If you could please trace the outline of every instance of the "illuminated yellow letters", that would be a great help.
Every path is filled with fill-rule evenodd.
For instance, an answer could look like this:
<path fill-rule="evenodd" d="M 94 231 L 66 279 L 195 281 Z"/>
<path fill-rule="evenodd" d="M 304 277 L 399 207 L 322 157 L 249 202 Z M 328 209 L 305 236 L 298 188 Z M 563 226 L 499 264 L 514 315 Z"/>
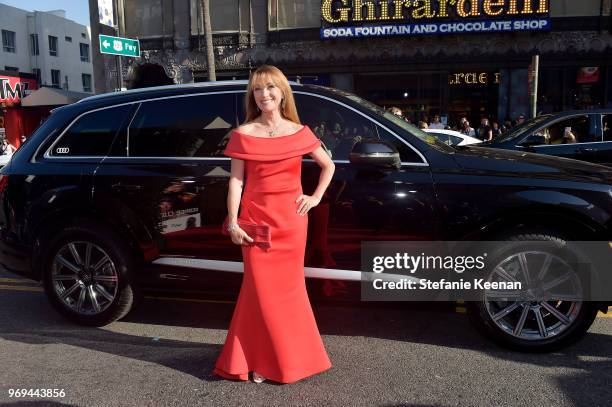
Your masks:
<path fill-rule="evenodd" d="M 375 14 L 375 4 L 371 1 L 353 0 L 353 21 L 363 21 L 362 12 L 363 7 L 366 7 L 367 13 L 365 20 L 368 21 L 372 21 L 376 19 Z"/>
<path fill-rule="evenodd" d="M 507 14 L 512 15 L 520 14 L 517 8 L 517 0 L 509 0 L 509 8 Z"/>
<path fill-rule="evenodd" d="M 456 3 L 456 0 L 439 0 L 439 12 L 438 17 L 448 17 L 448 12 L 447 5 L 451 4 L 451 5 Z"/>
<path fill-rule="evenodd" d="M 505 0 L 484 0 L 484 13 L 490 16 L 495 16 L 500 15 L 503 11 Z M 499 8 L 495 11 L 494 8 Z"/>
<path fill-rule="evenodd" d="M 431 6 L 431 0 L 414 0 L 413 7 L 414 7 L 412 13 L 413 18 L 417 19 L 424 18 L 430 18 L 435 17 L 435 12 Z"/>
<path fill-rule="evenodd" d="M 390 18 L 388 12 L 388 3 L 387 1 L 384 1 L 380 2 L 381 11 L 380 12 L 380 20 L 389 20 Z"/>
<path fill-rule="evenodd" d="M 393 2 L 395 7 L 394 14 L 392 18 L 392 19 L 396 20 L 400 20 L 404 18 L 403 15 L 403 8 L 406 7 L 410 7 L 411 2 L 409 1 L 411 0 L 394 0 Z"/>
<path fill-rule="evenodd" d="M 540 0 L 539 6 L 538 13 L 548 13 L 549 11 L 549 0 Z"/>
<path fill-rule="evenodd" d="M 549 14 L 550 0 L 375 0 L 321 0 L 321 19 L 329 23 L 366 22 L 396 20 L 446 19 L 450 18 L 455 20 L 470 19 L 474 17 L 511 17 L 519 15 L 526 15 Z"/>
<path fill-rule="evenodd" d="M 322 4 L 322 16 L 324 20 L 330 23 L 347 22 L 349 21 L 349 17 L 350 7 L 347 7 L 348 0 L 342 0 L 342 5 L 345 7 L 340 7 L 335 10 L 340 15 L 335 19 L 332 14 L 332 0 L 324 0 Z"/>
<path fill-rule="evenodd" d="M 462 17 L 475 16 L 479 16 L 478 9 L 478 0 L 457 0 L 457 4 L 456 6 L 457 10 L 457 14 Z M 469 11 L 465 9 L 468 4 L 470 5 Z"/>

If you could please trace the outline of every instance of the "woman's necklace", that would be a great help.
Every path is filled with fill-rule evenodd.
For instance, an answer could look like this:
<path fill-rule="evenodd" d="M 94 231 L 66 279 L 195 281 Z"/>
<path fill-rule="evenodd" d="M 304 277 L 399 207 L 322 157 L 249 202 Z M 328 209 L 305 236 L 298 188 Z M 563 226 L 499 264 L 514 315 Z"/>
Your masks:
<path fill-rule="evenodd" d="M 268 131 L 268 133 L 269 137 L 273 137 L 276 132 L 282 123 L 281 121 L 278 125 L 271 130 Z"/>

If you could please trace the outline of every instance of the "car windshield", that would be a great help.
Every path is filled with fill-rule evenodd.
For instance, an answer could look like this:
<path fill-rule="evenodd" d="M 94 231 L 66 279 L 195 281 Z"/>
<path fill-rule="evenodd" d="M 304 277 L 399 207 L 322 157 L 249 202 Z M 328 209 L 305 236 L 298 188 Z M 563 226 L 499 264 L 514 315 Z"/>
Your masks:
<path fill-rule="evenodd" d="M 432 134 L 428 134 L 417 127 L 407 122 L 403 119 L 389 112 L 377 105 L 354 94 L 336 89 L 326 88 L 326 90 L 330 90 L 343 96 L 348 98 L 357 103 L 361 106 L 366 108 L 372 112 L 392 122 L 410 134 L 417 137 L 432 146 L 445 151 L 453 150 L 453 148 L 440 140 Z"/>
<path fill-rule="evenodd" d="M 510 140 L 515 138 L 523 134 L 529 130 L 537 126 L 541 123 L 550 118 L 553 115 L 547 114 L 538 116 L 534 118 L 530 119 L 519 125 L 511 129 L 509 133 L 493 141 L 502 142 Z"/>

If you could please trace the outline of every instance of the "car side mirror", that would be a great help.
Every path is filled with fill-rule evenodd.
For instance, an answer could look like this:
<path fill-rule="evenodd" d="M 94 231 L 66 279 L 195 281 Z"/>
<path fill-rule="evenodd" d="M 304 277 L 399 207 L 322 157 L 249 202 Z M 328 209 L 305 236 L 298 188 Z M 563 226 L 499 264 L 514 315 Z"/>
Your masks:
<path fill-rule="evenodd" d="M 399 169 L 401 166 L 401 161 L 399 152 L 391 145 L 383 141 L 377 140 L 365 140 L 356 143 L 349 155 L 350 164 L 362 166 L 370 166 Z"/>
<path fill-rule="evenodd" d="M 532 134 L 530 135 L 521 142 L 520 145 L 526 147 L 548 144 L 546 135 L 535 133 L 537 134 Z"/>

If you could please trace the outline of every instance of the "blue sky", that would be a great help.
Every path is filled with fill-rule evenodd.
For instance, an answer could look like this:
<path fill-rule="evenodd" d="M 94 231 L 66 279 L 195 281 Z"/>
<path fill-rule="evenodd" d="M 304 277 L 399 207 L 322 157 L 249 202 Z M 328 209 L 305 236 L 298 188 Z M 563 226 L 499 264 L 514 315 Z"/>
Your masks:
<path fill-rule="evenodd" d="M 55 0 L 51 1 L 47 0 L 0 0 L 0 3 L 30 11 L 36 10 L 43 11 L 62 9 L 66 11 L 66 18 L 87 26 L 90 26 L 88 0 Z"/>

